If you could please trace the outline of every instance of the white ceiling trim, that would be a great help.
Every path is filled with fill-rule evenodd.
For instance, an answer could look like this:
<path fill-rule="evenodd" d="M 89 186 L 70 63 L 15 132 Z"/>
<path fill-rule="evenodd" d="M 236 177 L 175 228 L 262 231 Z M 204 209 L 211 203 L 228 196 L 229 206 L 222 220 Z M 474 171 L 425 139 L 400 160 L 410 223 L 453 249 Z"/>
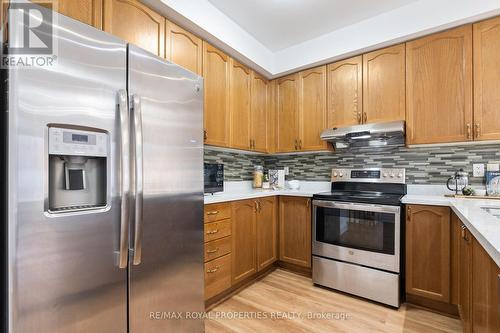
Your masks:
<path fill-rule="evenodd" d="M 500 14 L 500 0 L 420 0 L 362 21 L 294 46 L 273 53 L 237 24 L 220 11 L 207 0 L 144 0 L 150 5 L 170 19 L 192 31 L 237 59 L 270 78 L 278 77 L 305 68 L 326 63 L 385 46 L 484 18 Z"/>

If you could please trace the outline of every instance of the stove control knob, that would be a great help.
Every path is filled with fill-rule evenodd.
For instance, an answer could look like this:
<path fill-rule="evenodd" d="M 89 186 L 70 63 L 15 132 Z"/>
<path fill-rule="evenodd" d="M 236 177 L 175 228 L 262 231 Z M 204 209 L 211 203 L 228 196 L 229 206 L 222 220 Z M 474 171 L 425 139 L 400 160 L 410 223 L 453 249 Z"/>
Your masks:
<path fill-rule="evenodd" d="M 335 177 L 339 176 L 338 175 L 337 172 L 334 172 L 333 175 Z"/>
<path fill-rule="evenodd" d="M 389 176 L 392 178 L 396 177 L 395 176 L 393 173 Z"/>
<path fill-rule="evenodd" d="M 344 177 L 342 176 L 344 175 L 341 171 L 339 175 L 340 177 Z"/>
<path fill-rule="evenodd" d="M 402 178 L 403 174 L 402 176 L 402 173 L 399 173 L 398 176 L 398 178 Z"/>
<path fill-rule="evenodd" d="M 388 176 L 388 174 L 387 173 L 383 173 L 383 176 L 384 178 Z"/>

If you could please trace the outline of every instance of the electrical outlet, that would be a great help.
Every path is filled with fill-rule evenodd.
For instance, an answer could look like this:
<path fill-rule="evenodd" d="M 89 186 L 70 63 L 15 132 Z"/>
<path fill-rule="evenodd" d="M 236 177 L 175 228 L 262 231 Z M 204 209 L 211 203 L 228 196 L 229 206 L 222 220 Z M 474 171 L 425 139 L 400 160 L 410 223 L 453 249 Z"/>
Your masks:
<path fill-rule="evenodd" d="M 284 167 L 284 171 L 285 175 L 289 175 L 289 167 L 285 166 L 287 167 Z"/>
<path fill-rule="evenodd" d="M 485 165 L 483 164 L 473 164 L 473 177 L 484 177 L 485 173 Z"/>

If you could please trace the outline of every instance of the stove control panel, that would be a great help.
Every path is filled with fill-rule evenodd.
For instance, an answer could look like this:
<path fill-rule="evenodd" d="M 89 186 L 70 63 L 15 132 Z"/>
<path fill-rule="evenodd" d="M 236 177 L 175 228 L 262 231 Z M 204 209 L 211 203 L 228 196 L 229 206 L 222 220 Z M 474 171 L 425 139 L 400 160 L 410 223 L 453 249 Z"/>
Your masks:
<path fill-rule="evenodd" d="M 332 174 L 331 178 L 332 182 L 340 181 L 357 182 L 387 183 L 405 184 L 405 180 L 406 176 L 404 168 L 371 168 L 367 169 L 332 169 Z"/>

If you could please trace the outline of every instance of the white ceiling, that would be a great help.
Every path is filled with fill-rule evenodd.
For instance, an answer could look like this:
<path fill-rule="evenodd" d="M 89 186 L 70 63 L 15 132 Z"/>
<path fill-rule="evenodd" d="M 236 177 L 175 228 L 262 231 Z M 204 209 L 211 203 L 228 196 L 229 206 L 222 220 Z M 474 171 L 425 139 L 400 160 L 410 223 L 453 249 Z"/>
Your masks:
<path fill-rule="evenodd" d="M 271 51 L 276 52 L 333 31 L 408 4 L 418 0 L 278 0 L 207 0 L 213 5 L 260 42 Z"/>

